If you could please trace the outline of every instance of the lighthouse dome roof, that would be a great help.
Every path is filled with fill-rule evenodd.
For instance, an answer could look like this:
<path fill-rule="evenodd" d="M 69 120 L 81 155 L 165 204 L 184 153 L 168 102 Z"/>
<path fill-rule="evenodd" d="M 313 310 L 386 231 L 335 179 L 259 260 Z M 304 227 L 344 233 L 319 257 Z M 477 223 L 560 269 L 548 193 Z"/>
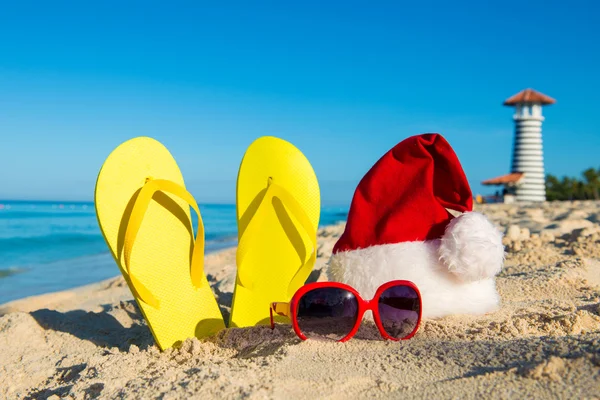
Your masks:
<path fill-rule="evenodd" d="M 556 103 L 556 100 L 546 95 L 529 88 L 528 88 L 512 96 L 506 100 L 503 104 L 508 106 L 526 103 L 537 103 L 545 105 L 552 104 Z"/>

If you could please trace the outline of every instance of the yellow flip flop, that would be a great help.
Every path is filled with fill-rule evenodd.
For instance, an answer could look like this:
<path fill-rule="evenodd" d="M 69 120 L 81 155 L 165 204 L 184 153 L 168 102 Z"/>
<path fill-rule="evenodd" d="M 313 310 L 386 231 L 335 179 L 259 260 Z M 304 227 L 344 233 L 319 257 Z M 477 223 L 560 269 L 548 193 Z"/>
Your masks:
<path fill-rule="evenodd" d="M 320 193 L 317 178 L 308 160 L 298 149 L 288 142 L 274 137 L 261 137 L 252 143 L 243 157 L 237 180 L 237 212 L 238 226 L 237 273 L 229 327 L 244 327 L 269 323 L 270 303 L 276 301 L 289 301 L 298 288 L 304 284 L 313 268 L 316 258 L 316 237 L 320 214 Z"/>
<path fill-rule="evenodd" d="M 167 149 L 156 140 L 145 137 L 138 137 L 121 144 L 107 158 L 98 175 L 95 192 L 95 204 L 98 221 L 103 235 L 161 350 L 174 346 L 188 338 L 196 336 L 200 338 L 214 334 L 225 327 L 220 310 L 203 271 L 204 254 L 204 229 L 199 209 L 193 197 L 185 188 L 183 177 L 175 161 Z M 189 211 L 190 205 L 198 215 L 197 235 L 195 240 Z"/>

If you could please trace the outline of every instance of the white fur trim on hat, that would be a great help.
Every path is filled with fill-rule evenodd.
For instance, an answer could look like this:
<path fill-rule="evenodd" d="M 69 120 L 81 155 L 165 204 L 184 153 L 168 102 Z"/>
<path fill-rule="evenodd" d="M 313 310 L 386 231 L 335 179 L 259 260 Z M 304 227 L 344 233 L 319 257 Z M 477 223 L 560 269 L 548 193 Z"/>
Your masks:
<path fill-rule="evenodd" d="M 454 224 L 449 225 L 442 239 L 420 242 L 406 242 L 373 246 L 368 248 L 341 252 L 332 255 L 329 263 L 328 280 L 345 283 L 353 287 L 366 299 L 371 299 L 380 285 L 392 280 L 410 280 L 418 287 L 422 297 L 423 317 L 434 318 L 454 314 L 482 314 L 498 309 L 500 298 L 496 291 L 494 275 L 500 271 L 504 257 L 504 250 L 499 251 L 498 243 L 502 247 L 501 235 L 482 214 L 461 217 L 455 218 Z M 499 236 L 491 235 L 489 242 L 484 239 L 488 227 L 481 218 L 485 219 Z"/>
<path fill-rule="evenodd" d="M 504 247 L 502 243 L 502 234 L 483 214 L 475 212 L 469 212 L 456 217 L 449 223 L 441 240 L 441 245 L 439 250 L 440 258 L 446 265 L 449 271 L 465 282 L 473 281 L 493 277 L 501 271 L 505 256 Z"/>

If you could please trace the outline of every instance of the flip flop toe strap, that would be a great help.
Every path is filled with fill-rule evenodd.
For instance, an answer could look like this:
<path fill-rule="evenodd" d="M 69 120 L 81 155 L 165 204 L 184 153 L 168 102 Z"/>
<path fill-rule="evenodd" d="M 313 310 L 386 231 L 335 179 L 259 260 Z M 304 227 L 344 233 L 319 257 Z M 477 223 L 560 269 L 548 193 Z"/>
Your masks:
<path fill-rule="evenodd" d="M 288 288 L 288 295 L 292 296 L 298 287 L 304 284 L 304 276 L 308 269 L 312 269 L 316 256 L 317 245 L 315 228 L 303 208 L 293 196 L 283 187 L 274 182 L 270 182 L 258 208 L 239 241 L 237 253 L 238 277 L 240 285 L 245 287 L 251 289 L 256 278 L 253 274 L 254 269 L 250 268 L 245 268 L 243 261 L 247 253 L 251 251 L 252 241 L 260 240 L 260 235 L 259 231 L 266 214 L 271 209 L 272 199 L 277 198 L 284 204 L 286 208 L 296 219 L 304 231 L 311 239 L 312 248 L 310 250 L 298 255 L 300 259 L 300 266 L 290 281 Z"/>
<path fill-rule="evenodd" d="M 198 223 L 196 237 L 194 240 L 194 245 L 190 269 L 191 280 L 194 286 L 198 288 L 202 286 L 202 277 L 204 273 L 203 267 L 204 240 L 197 241 L 197 237 L 204 238 L 204 230 L 203 223 L 198 205 L 191 194 L 184 188 L 174 182 L 167 180 L 157 179 L 155 180 L 149 180 L 140 190 L 130 215 L 124 240 L 124 246 L 123 250 L 125 267 L 130 280 L 140 299 L 149 305 L 158 309 L 160 304 L 158 300 L 137 278 L 134 271 L 131 270 L 130 260 L 134 244 L 146 212 L 152 200 L 153 195 L 158 191 L 166 192 L 178 196 L 189 204 L 198 215 Z"/>

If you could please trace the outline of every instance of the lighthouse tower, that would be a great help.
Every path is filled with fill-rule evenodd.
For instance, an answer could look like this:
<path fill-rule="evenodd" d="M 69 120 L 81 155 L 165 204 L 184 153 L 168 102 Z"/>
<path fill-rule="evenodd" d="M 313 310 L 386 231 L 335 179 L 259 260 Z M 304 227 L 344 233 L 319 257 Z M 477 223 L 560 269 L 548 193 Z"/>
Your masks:
<path fill-rule="evenodd" d="M 504 106 L 515 106 L 515 113 L 513 117 L 515 122 L 515 132 L 512 158 L 511 173 L 522 175 L 522 179 L 515 188 L 516 201 L 542 202 L 546 200 L 545 189 L 545 176 L 542 139 L 542 123 L 544 119 L 541 108 L 545 105 L 554 104 L 555 100 L 543 94 L 530 89 L 525 89 L 505 101 Z"/>

